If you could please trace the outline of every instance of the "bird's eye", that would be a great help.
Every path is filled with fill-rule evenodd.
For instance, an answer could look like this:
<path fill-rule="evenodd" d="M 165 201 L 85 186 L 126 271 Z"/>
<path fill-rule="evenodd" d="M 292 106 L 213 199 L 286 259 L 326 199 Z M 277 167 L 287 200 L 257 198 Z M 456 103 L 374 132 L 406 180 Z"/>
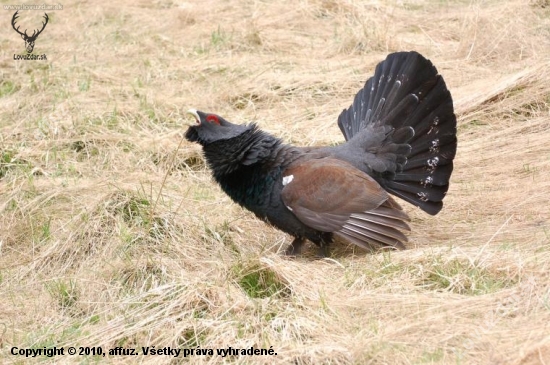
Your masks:
<path fill-rule="evenodd" d="M 220 125 L 220 124 L 219 120 L 217 116 L 212 114 L 210 114 L 206 116 L 206 121 Z"/>

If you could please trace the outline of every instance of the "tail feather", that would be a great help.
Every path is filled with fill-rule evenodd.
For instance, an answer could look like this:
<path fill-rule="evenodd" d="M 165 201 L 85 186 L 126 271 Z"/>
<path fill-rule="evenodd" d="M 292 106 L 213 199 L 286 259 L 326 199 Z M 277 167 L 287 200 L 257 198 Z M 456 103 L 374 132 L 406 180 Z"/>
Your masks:
<path fill-rule="evenodd" d="M 418 105 L 419 101 L 418 97 L 414 94 L 409 94 L 393 109 L 380 121 L 380 124 L 386 125 L 387 124 L 391 124 L 392 121 L 405 121 L 408 115 L 412 113 L 416 107 Z M 398 127 L 396 124 L 395 126 L 397 129 Z"/>
<path fill-rule="evenodd" d="M 437 168 L 444 166 L 451 165 L 454 157 L 454 153 L 456 149 L 453 143 L 443 143 L 449 141 L 441 138 L 442 147 L 436 143 L 435 145 L 431 144 L 427 149 L 420 151 L 411 150 L 411 155 L 408 159 L 405 171 L 411 170 L 421 166 L 424 166 L 426 170 L 434 170 L 427 172 L 435 173 Z"/>
<path fill-rule="evenodd" d="M 366 153 L 363 161 L 368 167 L 364 170 L 372 176 L 389 192 L 433 215 L 438 213 L 442 207 L 442 202 L 447 192 L 457 146 L 456 131 L 456 118 L 454 114 L 452 97 L 444 81 L 431 62 L 416 52 L 401 52 L 388 55 L 386 60 L 377 65 L 374 75 L 356 95 L 352 105 L 341 113 L 338 119 L 338 124 L 347 141 L 354 139 L 353 148 L 361 145 Z M 366 133 L 382 133 L 386 135 L 385 139 L 367 138 Z M 361 166 L 360 162 L 354 165 Z"/>
<path fill-rule="evenodd" d="M 415 184 L 408 181 L 404 182 L 393 180 L 387 181 L 387 187 L 395 190 L 414 194 L 419 199 L 423 201 L 433 201 L 435 202 L 442 201 L 446 194 L 447 186 L 441 186 L 433 185 L 426 189 L 421 183 Z"/>
<path fill-rule="evenodd" d="M 439 186 L 444 186 L 448 184 L 448 177 L 452 171 L 452 165 L 447 165 L 441 166 L 430 176 L 426 177 L 426 171 L 423 164 L 419 167 L 414 169 L 409 169 L 405 172 L 399 174 L 400 182 L 415 182 L 420 183 L 425 185 L 428 184 Z"/>
<path fill-rule="evenodd" d="M 442 209 L 443 205 L 442 201 L 425 201 L 421 200 L 422 198 L 415 194 L 398 189 L 388 189 L 392 194 L 414 205 L 419 207 L 428 214 L 435 215 Z"/>

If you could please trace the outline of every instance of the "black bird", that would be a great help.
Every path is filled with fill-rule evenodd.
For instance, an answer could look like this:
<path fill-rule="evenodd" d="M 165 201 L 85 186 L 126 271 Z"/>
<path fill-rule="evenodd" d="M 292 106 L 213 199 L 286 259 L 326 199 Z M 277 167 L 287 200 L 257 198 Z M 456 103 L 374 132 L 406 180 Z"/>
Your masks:
<path fill-rule="evenodd" d="M 329 246 L 335 235 L 366 249 L 377 247 L 403 248 L 407 238 L 402 231 L 409 231 L 409 217 L 389 194 L 393 194 L 432 215 L 439 213 L 448 188 L 457 146 L 456 125 L 452 99 L 443 79 L 431 62 L 416 52 L 400 52 L 391 54 L 377 66 L 374 75 L 356 95 L 351 106 L 343 110 L 338 119 L 338 124 L 347 142 L 333 147 L 298 147 L 286 144 L 280 139 L 260 130 L 254 123 L 243 125 L 232 124 L 220 116 L 191 109 L 196 122 L 185 133 L 186 139 L 202 145 L 205 158 L 216 180 L 224 191 L 236 202 L 279 229 L 293 236 L 294 240 L 285 252 L 290 255 L 299 254 L 306 238 L 320 247 L 320 255 L 327 256 Z"/>

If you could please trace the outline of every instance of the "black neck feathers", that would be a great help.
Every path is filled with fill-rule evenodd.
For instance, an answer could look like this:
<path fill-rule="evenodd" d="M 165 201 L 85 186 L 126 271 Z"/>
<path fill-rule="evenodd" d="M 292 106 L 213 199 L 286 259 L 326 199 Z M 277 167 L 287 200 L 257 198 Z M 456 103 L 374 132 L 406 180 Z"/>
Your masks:
<path fill-rule="evenodd" d="M 204 152 L 208 165 L 212 169 L 214 177 L 219 181 L 223 176 L 231 174 L 235 172 L 241 168 L 268 162 L 275 156 L 281 147 L 283 141 L 258 129 L 256 125 L 253 124 L 242 133 L 232 138 L 216 141 L 204 146 Z"/>

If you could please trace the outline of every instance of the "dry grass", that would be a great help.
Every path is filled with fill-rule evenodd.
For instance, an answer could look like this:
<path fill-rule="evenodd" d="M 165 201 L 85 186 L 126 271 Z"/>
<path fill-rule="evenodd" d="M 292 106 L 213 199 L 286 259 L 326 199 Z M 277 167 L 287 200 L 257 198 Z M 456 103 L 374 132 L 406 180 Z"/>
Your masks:
<path fill-rule="evenodd" d="M 323 0 L 277 1 L 158 1 L 151 2 L 66 2 L 63 10 L 50 13 L 50 23 L 36 42 L 35 54 L 47 53 L 48 62 L 13 61 L 12 54 L 24 52 L 23 42 L 7 25 L 13 12 L 4 11 L 0 59 L 0 362 L 25 364 L 29 360 L 9 355 L 12 347 L 90 346 L 138 348 L 145 346 L 190 348 L 273 347 L 278 356 L 226 357 L 225 363 L 329 364 L 550 364 L 550 18 L 549 1 L 390 1 Z M 308 256 L 289 261 L 277 254 L 291 239 L 234 205 L 211 180 L 197 146 L 182 142 L 184 111 L 190 107 L 216 112 L 236 122 L 256 120 L 263 128 L 293 143 L 304 145 L 332 144 L 343 139 L 334 121 L 375 67 L 390 51 L 418 49 L 436 64 L 454 96 L 459 123 L 459 147 L 452 184 L 444 210 L 434 218 L 406 206 L 413 219 L 410 249 L 402 252 L 369 254 L 338 246 L 332 259 L 316 260 Z M 114 357 L 56 357 L 58 362 L 171 363 L 179 359 L 139 355 Z M 219 356 L 193 356 L 192 363 L 219 363 Z M 27 12 L 28 21 L 39 21 L 41 12 Z"/>

